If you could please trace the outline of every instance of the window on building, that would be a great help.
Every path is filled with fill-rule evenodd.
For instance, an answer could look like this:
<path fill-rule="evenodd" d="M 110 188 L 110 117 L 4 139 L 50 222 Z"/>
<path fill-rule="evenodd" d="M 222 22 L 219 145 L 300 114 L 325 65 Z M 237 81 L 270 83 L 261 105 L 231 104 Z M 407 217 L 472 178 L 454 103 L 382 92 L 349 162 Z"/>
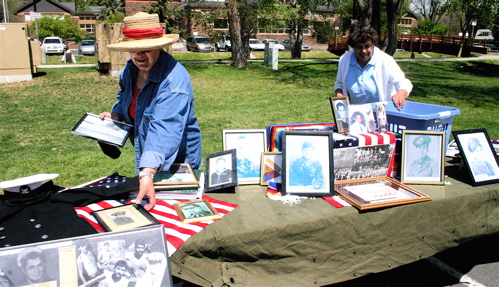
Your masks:
<path fill-rule="evenodd" d="M 90 33 L 94 33 L 94 25 L 92 24 L 80 24 L 80 29 L 83 30 L 84 30 Z"/>

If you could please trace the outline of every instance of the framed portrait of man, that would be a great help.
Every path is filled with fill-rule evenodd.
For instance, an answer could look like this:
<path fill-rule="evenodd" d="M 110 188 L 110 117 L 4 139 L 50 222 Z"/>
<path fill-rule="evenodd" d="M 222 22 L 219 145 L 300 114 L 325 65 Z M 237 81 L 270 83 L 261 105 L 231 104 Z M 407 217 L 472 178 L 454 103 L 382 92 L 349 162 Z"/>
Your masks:
<path fill-rule="evenodd" d="M 298 131 L 283 131 L 283 142 L 282 163 L 284 172 L 282 174 L 282 187 L 283 193 L 304 196 L 332 196 L 334 191 L 333 137 L 331 131 Z"/>
<path fill-rule="evenodd" d="M 261 153 L 267 151 L 267 137 L 265 129 L 249 129 L 245 130 L 223 130 L 223 149 L 225 150 L 236 149 L 237 182 L 239 185 L 250 184 L 259 184 L 260 180 L 261 164 Z"/>
<path fill-rule="evenodd" d="M 422 184 L 444 184 L 444 167 L 446 144 L 446 131 L 429 131 L 403 130 L 402 136 L 401 175 L 401 182 L 405 183 Z"/>
<path fill-rule="evenodd" d="M 454 131 L 452 132 L 463 160 L 468 169 L 472 182 L 474 186 L 489 184 L 499 182 L 499 160 L 486 129 L 473 129 L 467 130 Z"/>
<path fill-rule="evenodd" d="M 349 118 L 350 122 L 349 129 L 349 133 L 353 135 L 375 131 L 376 121 L 374 118 L 374 115 L 371 104 L 365 104 L 361 105 L 349 105 Z"/>
<path fill-rule="evenodd" d="M 336 125 L 338 132 L 341 133 L 348 132 L 350 123 L 348 117 L 349 117 L 349 113 L 348 109 L 349 105 L 349 97 L 331 97 L 330 100 L 331 107 L 333 114 L 334 121 Z"/>
<path fill-rule="evenodd" d="M 206 158 L 206 163 L 207 165 L 205 179 L 205 191 L 207 192 L 225 189 L 236 186 L 237 185 L 236 160 L 236 152 L 235 148 L 230 150 L 221 152 L 209 155 Z"/>

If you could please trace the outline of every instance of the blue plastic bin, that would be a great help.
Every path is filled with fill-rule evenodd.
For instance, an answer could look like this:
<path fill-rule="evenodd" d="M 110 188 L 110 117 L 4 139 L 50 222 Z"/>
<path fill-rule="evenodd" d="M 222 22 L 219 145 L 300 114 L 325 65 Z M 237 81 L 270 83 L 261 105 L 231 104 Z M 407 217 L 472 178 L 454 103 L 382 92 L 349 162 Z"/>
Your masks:
<path fill-rule="evenodd" d="M 454 116 L 460 114 L 460 109 L 456 108 L 422 103 L 416 102 L 406 101 L 402 110 L 398 110 L 392 102 L 388 102 L 386 106 L 387 114 L 388 129 L 393 132 L 402 133 L 402 130 L 419 130 L 442 131 L 446 131 L 447 144 L 449 142 Z M 373 105 L 373 111 L 376 112 L 374 103 Z"/>

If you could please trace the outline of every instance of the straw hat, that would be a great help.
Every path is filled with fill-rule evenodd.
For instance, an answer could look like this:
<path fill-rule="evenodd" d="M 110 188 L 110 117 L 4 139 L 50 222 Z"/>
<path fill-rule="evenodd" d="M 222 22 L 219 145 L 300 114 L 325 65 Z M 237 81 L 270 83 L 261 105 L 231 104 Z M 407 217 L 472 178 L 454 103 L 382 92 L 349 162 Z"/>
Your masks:
<path fill-rule="evenodd" d="M 137 51 L 144 51 L 158 49 L 168 45 L 171 45 L 179 39 L 179 34 L 164 34 L 164 31 L 159 22 L 158 14 L 150 14 L 143 12 L 139 12 L 132 16 L 124 17 L 124 26 L 122 31 L 124 38 L 119 41 L 118 43 L 107 45 L 108 49 L 112 51 L 128 52 Z"/>

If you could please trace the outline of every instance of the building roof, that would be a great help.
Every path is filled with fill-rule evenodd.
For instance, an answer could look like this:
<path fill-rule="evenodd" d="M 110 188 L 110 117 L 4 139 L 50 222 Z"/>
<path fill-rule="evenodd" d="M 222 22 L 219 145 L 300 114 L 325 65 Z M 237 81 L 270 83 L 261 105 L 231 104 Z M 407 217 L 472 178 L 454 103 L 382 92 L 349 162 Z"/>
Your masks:
<path fill-rule="evenodd" d="M 22 12 L 32 12 L 30 11 L 44 13 L 64 12 L 70 14 L 74 14 L 75 10 L 68 7 L 68 6 L 54 0 L 30 0 L 20 7 L 14 10 L 15 15 Z M 66 3 L 73 3 L 73 8 L 74 6 L 74 2 L 63 2 Z"/>

